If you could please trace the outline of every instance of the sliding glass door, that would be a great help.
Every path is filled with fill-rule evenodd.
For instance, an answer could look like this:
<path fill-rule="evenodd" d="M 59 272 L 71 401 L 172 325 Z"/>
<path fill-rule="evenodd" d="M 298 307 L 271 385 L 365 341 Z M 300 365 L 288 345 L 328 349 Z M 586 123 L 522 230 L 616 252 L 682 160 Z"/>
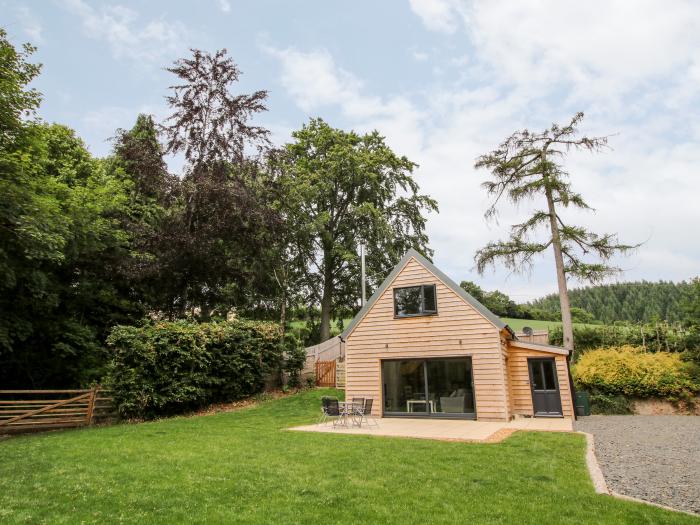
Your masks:
<path fill-rule="evenodd" d="M 467 358 L 382 360 L 382 375 L 384 402 L 384 416 L 475 418 L 475 410 L 471 359 Z"/>

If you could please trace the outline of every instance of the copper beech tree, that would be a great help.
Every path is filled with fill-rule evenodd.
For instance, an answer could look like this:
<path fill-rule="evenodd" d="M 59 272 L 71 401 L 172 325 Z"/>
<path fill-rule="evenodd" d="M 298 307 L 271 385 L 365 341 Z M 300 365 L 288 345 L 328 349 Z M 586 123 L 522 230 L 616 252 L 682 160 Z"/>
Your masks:
<path fill-rule="evenodd" d="M 579 112 L 564 126 L 554 125 L 538 134 L 526 130 L 515 132 L 492 151 L 478 158 L 474 167 L 490 169 L 491 179 L 481 184 L 493 200 L 484 217 L 495 220 L 500 202 L 505 199 L 516 205 L 526 201 L 533 201 L 542 204 L 526 221 L 512 226 L 508 240 L 491 242 L 475 253 L 476 268 L 482 275 L 486 268 L 500 261 L 510 270 L 518 272 L 530 270 L 535 257 L 551 248 L 554 254 L 562 320 L 564 348 L 574 349 L 573 330 L 567 283 L 568 275 L 582 281 L 597 283 L 621 269 L 609 263 L 615 254 L 626 254 L 637 246 L 619 243 L 616 233 L 596 234 L 585 227 L 569 224 L 561 214 L 567 208 L 592 209 L 580 194 L 573 190 L 562 160 L 571 150 L 587 150 L 596 153 L 608 145 L 607 137 L 580 136 L 578 126 L 585 115 Z"/>

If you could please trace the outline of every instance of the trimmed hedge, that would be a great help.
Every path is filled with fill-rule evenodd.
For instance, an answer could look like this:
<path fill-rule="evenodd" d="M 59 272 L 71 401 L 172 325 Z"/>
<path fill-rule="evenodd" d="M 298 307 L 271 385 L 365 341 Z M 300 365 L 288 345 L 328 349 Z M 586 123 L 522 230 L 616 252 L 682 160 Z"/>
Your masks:
<path fill-rule="evenodd" d="M 227 402 L 250 396 L 263 390 L 266 376 L 271 373 L 278 373 L 283 369 L 285 353 L 294 355 L 300 351 L 296 339 L 287 337 L 283 348 L 279 326 L 272 323 L 241 320 L 207 323 L 180 320 L 172 322 L 147 322 L 141 326 L 116 326 L 106 340 L 113 354 L 107 380 L 120 414 L 125 417 L 149 418 L 179 413 L 217 402 Z"/>
<path fill-rule="evenodd" d="M 659 352 L 650 353 L 636 347 L 624 346 L 587 351 L 572 368 L 572 374 L 578 387 L 588 390 L 595 394 L 616 395 L 645 398 L 654 397 L 676 400 L 690 397 L 696 392 L 700 391 L 700 383 L 694 373 L 692 364 L 683 361 L 679 353 Z"/>

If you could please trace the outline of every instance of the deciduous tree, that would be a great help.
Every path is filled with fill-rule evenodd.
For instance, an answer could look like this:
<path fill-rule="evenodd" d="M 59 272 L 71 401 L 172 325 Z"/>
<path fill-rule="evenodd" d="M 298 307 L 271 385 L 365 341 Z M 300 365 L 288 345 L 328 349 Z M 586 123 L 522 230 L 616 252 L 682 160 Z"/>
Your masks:
<path fill-rule="evenodd" d="M 179 193 L 179 210 L 168 223 L 164 232 L 169 242 L 165 259 L 169 261 L 168 274 L 174 286 L 171 302 L 175 316 L 198 307 L 206 318 L 212 311 L 232 307 L 244 309 L 258 302 L 261 296 L 270 296 L 274 277 L 268 265 L 267 251 L 274 240 L 274 232 L 279 221 L 276 212 L 270 207 L 271 195 L 266 174 L 259 155 L 268 147 L 268 130 L 251 123 L 252 117 L 265 110 L 266 90 L 234 95 L 232 91 L 241 71 L 223 49 L 213 55 L 194 49 L 191 57 L 178 60 L 168 71 L 175 75 L 180 83 L 172 86 L 167 100 L 173 112 L 163 127 L 167 153 L 184 155 L 186 161 Z"/>
<path fill-rule="evenodd" d="M 416 165 L 404 156 L 395 154 L 376 131 L 362 135 L 333 128 L 320 119 L 313 119 L 293 134 L 293 141 L 286 146 L 278 179 L 280 190 L 278 206 L 286 220 L 293 226 L 294 255 L 304 271 L 306 288 L 312 301 L 321 306 L 321 342 L 330 338 L 330 319 L 338 308 L 357 305 L 360 290 L 358 244 L 363 242 L 367 247 L 368 281 L 375 286 L 411 246 L 427 255 L 431 254 L 425 229 L 425 213 L 438 210 L 435 200 L 421 194 L 412 174 Z"/>

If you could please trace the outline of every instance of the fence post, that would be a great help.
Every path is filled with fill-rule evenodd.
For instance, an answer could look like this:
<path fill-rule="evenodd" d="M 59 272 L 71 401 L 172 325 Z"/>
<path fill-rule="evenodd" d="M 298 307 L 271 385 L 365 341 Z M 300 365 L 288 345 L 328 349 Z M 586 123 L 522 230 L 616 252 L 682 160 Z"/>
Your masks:
<path fill-rule="evenodd" d="M 88 408 L 86 416 L 86 424 L 92 426 L 94 409 L 96 401 L 97 392 L 100 387 L 94 386 L 92 387 L 88 403 Z"/>

